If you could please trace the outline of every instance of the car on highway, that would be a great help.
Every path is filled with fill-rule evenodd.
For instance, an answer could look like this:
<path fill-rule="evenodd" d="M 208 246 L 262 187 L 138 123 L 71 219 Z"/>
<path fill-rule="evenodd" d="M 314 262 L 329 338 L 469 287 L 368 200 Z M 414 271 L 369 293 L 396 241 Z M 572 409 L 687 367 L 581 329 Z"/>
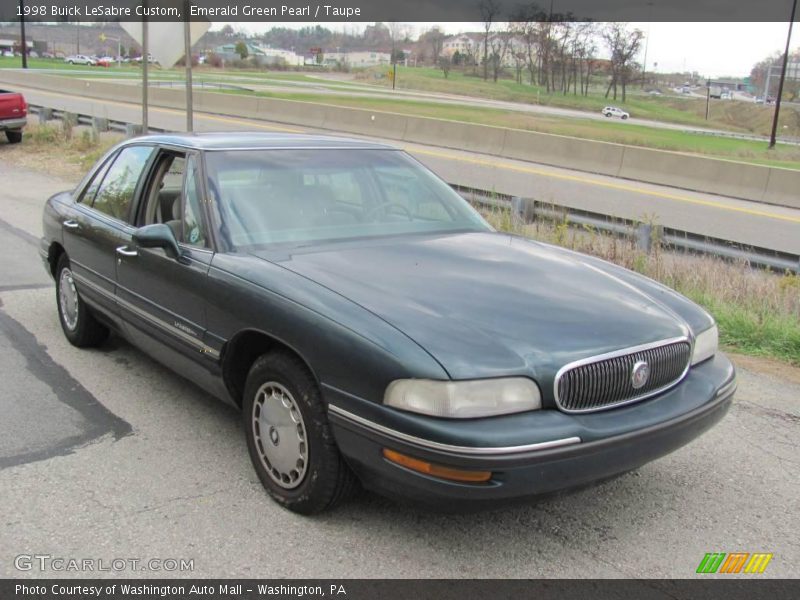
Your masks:
<path fill-rule="evenodd" d="M 135 138 L 117 145 L 98 161 L 75 189 L 52 196 L 45 204 L 40 255 L 56 284 L 56 307 L 63 334 L 76 347 L 98 346 L 114 331 L 196 384 L 241 409 L 249 454 L 258 477 L 274 501 L 305 515 L 332 507 L 360 483 L 387 496 L 445 508 L 486 507 L 586 484 L 634 469 L 685 444 L 718 422 L 729 408 L 736 385 L 734 368 L 718 348 L 717 325 L 708 313 L 679 294 L 645 277 L 589 256 L 495 230 L 447 184 L 402 150 L 375 142 L 323 136 L 234 132 L 222 134 L 167 134 Z"/>
<path fill-rule="evenodd" d="M 630 116 L 628 112 L 616 107 L 606 106 L 601 112 L 606 118 L 615 117 L 619 118 L 623 120 L 627 120 Z"/>
<path fill-rule="evenodd" d="M 10 91 L 0 90 L 0 132 L 4 132 L 9 143 L 18 143 L 22 141 L 23 133 L 23 129 L 27 124 L 27 104 L 22 94 Z"/>
<path fill-rule="evenodd" d="M 77 54 L 75 55 L 70 55 L 64 58 L 64 62 L 73 65 L 78 65 L 95 66 L 96 62 L 94 58 L 86 55 Z"/>

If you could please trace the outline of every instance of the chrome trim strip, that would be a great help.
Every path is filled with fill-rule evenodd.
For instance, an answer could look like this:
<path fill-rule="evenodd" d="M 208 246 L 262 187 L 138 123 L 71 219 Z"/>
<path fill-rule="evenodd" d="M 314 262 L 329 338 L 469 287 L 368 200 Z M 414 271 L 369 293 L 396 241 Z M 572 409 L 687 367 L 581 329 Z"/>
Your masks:
<path fill-rule="evenodd" d="M 686 336 L 682 336 L 649 343 L 590 357 L 569 363 L 560 368 L 556 374 L 553 386 L 554 398 L 558 409 L 567 414 L 577 414 L 597 412 L 630 404 L 652 397 L 665 391 L 680 383 L 685 377 L 691 367 L 691 356 L 693 352 L 693 340 Z M 564 408 L 561 404 L 558 391 L 558 386 L 560 379 L 565 372 L 577 367 L 627 355 L 638 352 L 654 349 L 659 347 L 682 342 L 688 343 L 690 347 L 690 357 L 682 374 L 674 381 L 667 385 L 642 395 L 616 403 L 587 409 L 573 410 Z"/>
<path fill-rule="evenodd" d="M 492 456 L 524 453 L 532 451 L 549 449 L 574 444 L 582 442 L 579 437 L 572 437 L 518 446 L 506 447 L 471 447 L 457 446 L 435 442 L 409 435 L 378 424 L 343 409 L 335 405 L 328 405 L 328 411 L 373 430 L 401 441 L 437 451 L 455 454 L 485 455 Z"/>
<path fill-rule="evenodd" d="M 80 283 L 116 302 L 120 306 L 126 309 L 155 326 L 178 338 L 214 359 L 218 359 L 220 355 L 219 352 L 207 346 L 199 339 L 186 333 L 170 324 L 148 313 L 142 309 L 127 301 L 111 293 L 79 275 L 73 273 L 73 277 Z"/>
<path fill-rule="evenodd" d="M 107 298 L 113 302 L 116 302 L 116 296 L 112 293 L 98 285 L 85 278 L 81 275 L 73 271 L 72 275 L 75 280 L 79 283 L 88 287 L 93 291 Z"/>
<path fill-rule="evenodd" d="M 738 385 L 736 378 L 735 378 L 729 382 L 719 389 L 716 393 L 715 397 L 718 398 L 722 396 L 728 395 L 733 393 L 737 389 Z"/>

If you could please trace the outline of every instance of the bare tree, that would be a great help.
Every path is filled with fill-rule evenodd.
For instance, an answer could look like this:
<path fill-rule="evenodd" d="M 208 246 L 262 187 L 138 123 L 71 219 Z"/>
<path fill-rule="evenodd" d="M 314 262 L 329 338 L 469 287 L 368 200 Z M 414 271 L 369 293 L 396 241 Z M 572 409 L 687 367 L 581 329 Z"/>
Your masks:
<path fill-rule="evenodd" d="M 451 58 L 447 56 L 440 56 L 438 59 L 438 66 L 442 71 L 444 75 L 445 79 L 447 79 L 449 75 L 451 69 L 452 63 Z"/>
<path fill-rule="evenodd" d="M 393 22 L 388 24 L 388 28 L 391 45 L 391 63 L 394 64 L 398 55 L 397 50 L 397 44 L 405 40 L 408 32 L 408 27 L 402 23 Z"/>
<path fill-rule="evenodd" d="M 602 31 L 602 36 L 611 54 L 611 66 L 612 76 L 605 95 L 607 97 L 613 88 L 613 98 L 617 100 L 617 89 L 620 85 L 622 89 L 622 102 L 626 101 L 626 89 L 631 73 L 635 71 L 636 65 L 633 59 L 639 51 L 644 35 L 642 31 L 638 29 L 629 30 L 626 23 L 608 23 Z"/>
<path fill-rule="evenodd" d="M 489 39 L 493 25 L 500 13 L 500 5 L 498 0 L 479 0 L 479 8 L 484 26 L 483 45 L 483 76 L 484 80 L 488 80 L 489 54 Z"/>
<path fill-rule="evenodd" d="M 429 47 L 431 51 L 431 60 L 432 64 L 436 65 L 440 56 L 441 56 L 444 42 L 446 35 L 438 26 L 435 26 L 428 30 L 421 35 L 418 40 L 420 44 Z"/>

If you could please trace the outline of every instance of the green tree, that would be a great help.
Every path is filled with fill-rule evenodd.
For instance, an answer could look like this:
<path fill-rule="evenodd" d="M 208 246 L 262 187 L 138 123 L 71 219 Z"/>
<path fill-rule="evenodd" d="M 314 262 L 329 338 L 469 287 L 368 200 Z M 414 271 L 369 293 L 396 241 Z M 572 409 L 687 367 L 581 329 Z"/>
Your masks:
<path fill-rule="evenodd" d="M 242 41 L 238 41 L 235 46 L 235 53 L 239 55 L 242 60 L 244 60 L 248 57 L 249 53 L 247 45 Z"/>

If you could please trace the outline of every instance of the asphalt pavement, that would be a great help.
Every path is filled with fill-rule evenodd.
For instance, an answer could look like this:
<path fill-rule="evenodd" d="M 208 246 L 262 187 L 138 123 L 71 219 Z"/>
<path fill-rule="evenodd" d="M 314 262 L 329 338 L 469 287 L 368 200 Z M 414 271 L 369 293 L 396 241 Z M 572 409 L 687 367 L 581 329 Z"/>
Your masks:
<path fill-rule="evenodd" d="M 740 387 L 729 415 L 706 435 L 669 456 L 602 485 L 492 512 L 461 515 L 431 514 L 365 493 L 331 513 L 309 518 L 284 511 L 268 498 L 250 465 L 238 413 L 117 338 L 95 351 L 70 347 L 59 328 L 53 289 L 40 263 L 33 240 L 40 235 L 41 206 L 52 192 L 71 187 L 69 183 L 3 163 L 0 143 L 0 181 L 15 182 L 0 189 L 0 409 L 0 577 L 163 576 L 226 577 L 396 577 L 515 578 L 542 577 L 692 577 L 706 552 L 770 552 L 775 555 L 762 577 L 795 577 L 800 559 L 800 480 L 797 476 L 800 452 L 800 373 L 787 367 L 760 368 L 758 361 L 739 360 Z M 97 572 L 51 571 L 17 558 L 31 555 L 124 562 L 127 570 Z M 141 570 L 151 559 L 185 561 L 187 571 Z"/>

